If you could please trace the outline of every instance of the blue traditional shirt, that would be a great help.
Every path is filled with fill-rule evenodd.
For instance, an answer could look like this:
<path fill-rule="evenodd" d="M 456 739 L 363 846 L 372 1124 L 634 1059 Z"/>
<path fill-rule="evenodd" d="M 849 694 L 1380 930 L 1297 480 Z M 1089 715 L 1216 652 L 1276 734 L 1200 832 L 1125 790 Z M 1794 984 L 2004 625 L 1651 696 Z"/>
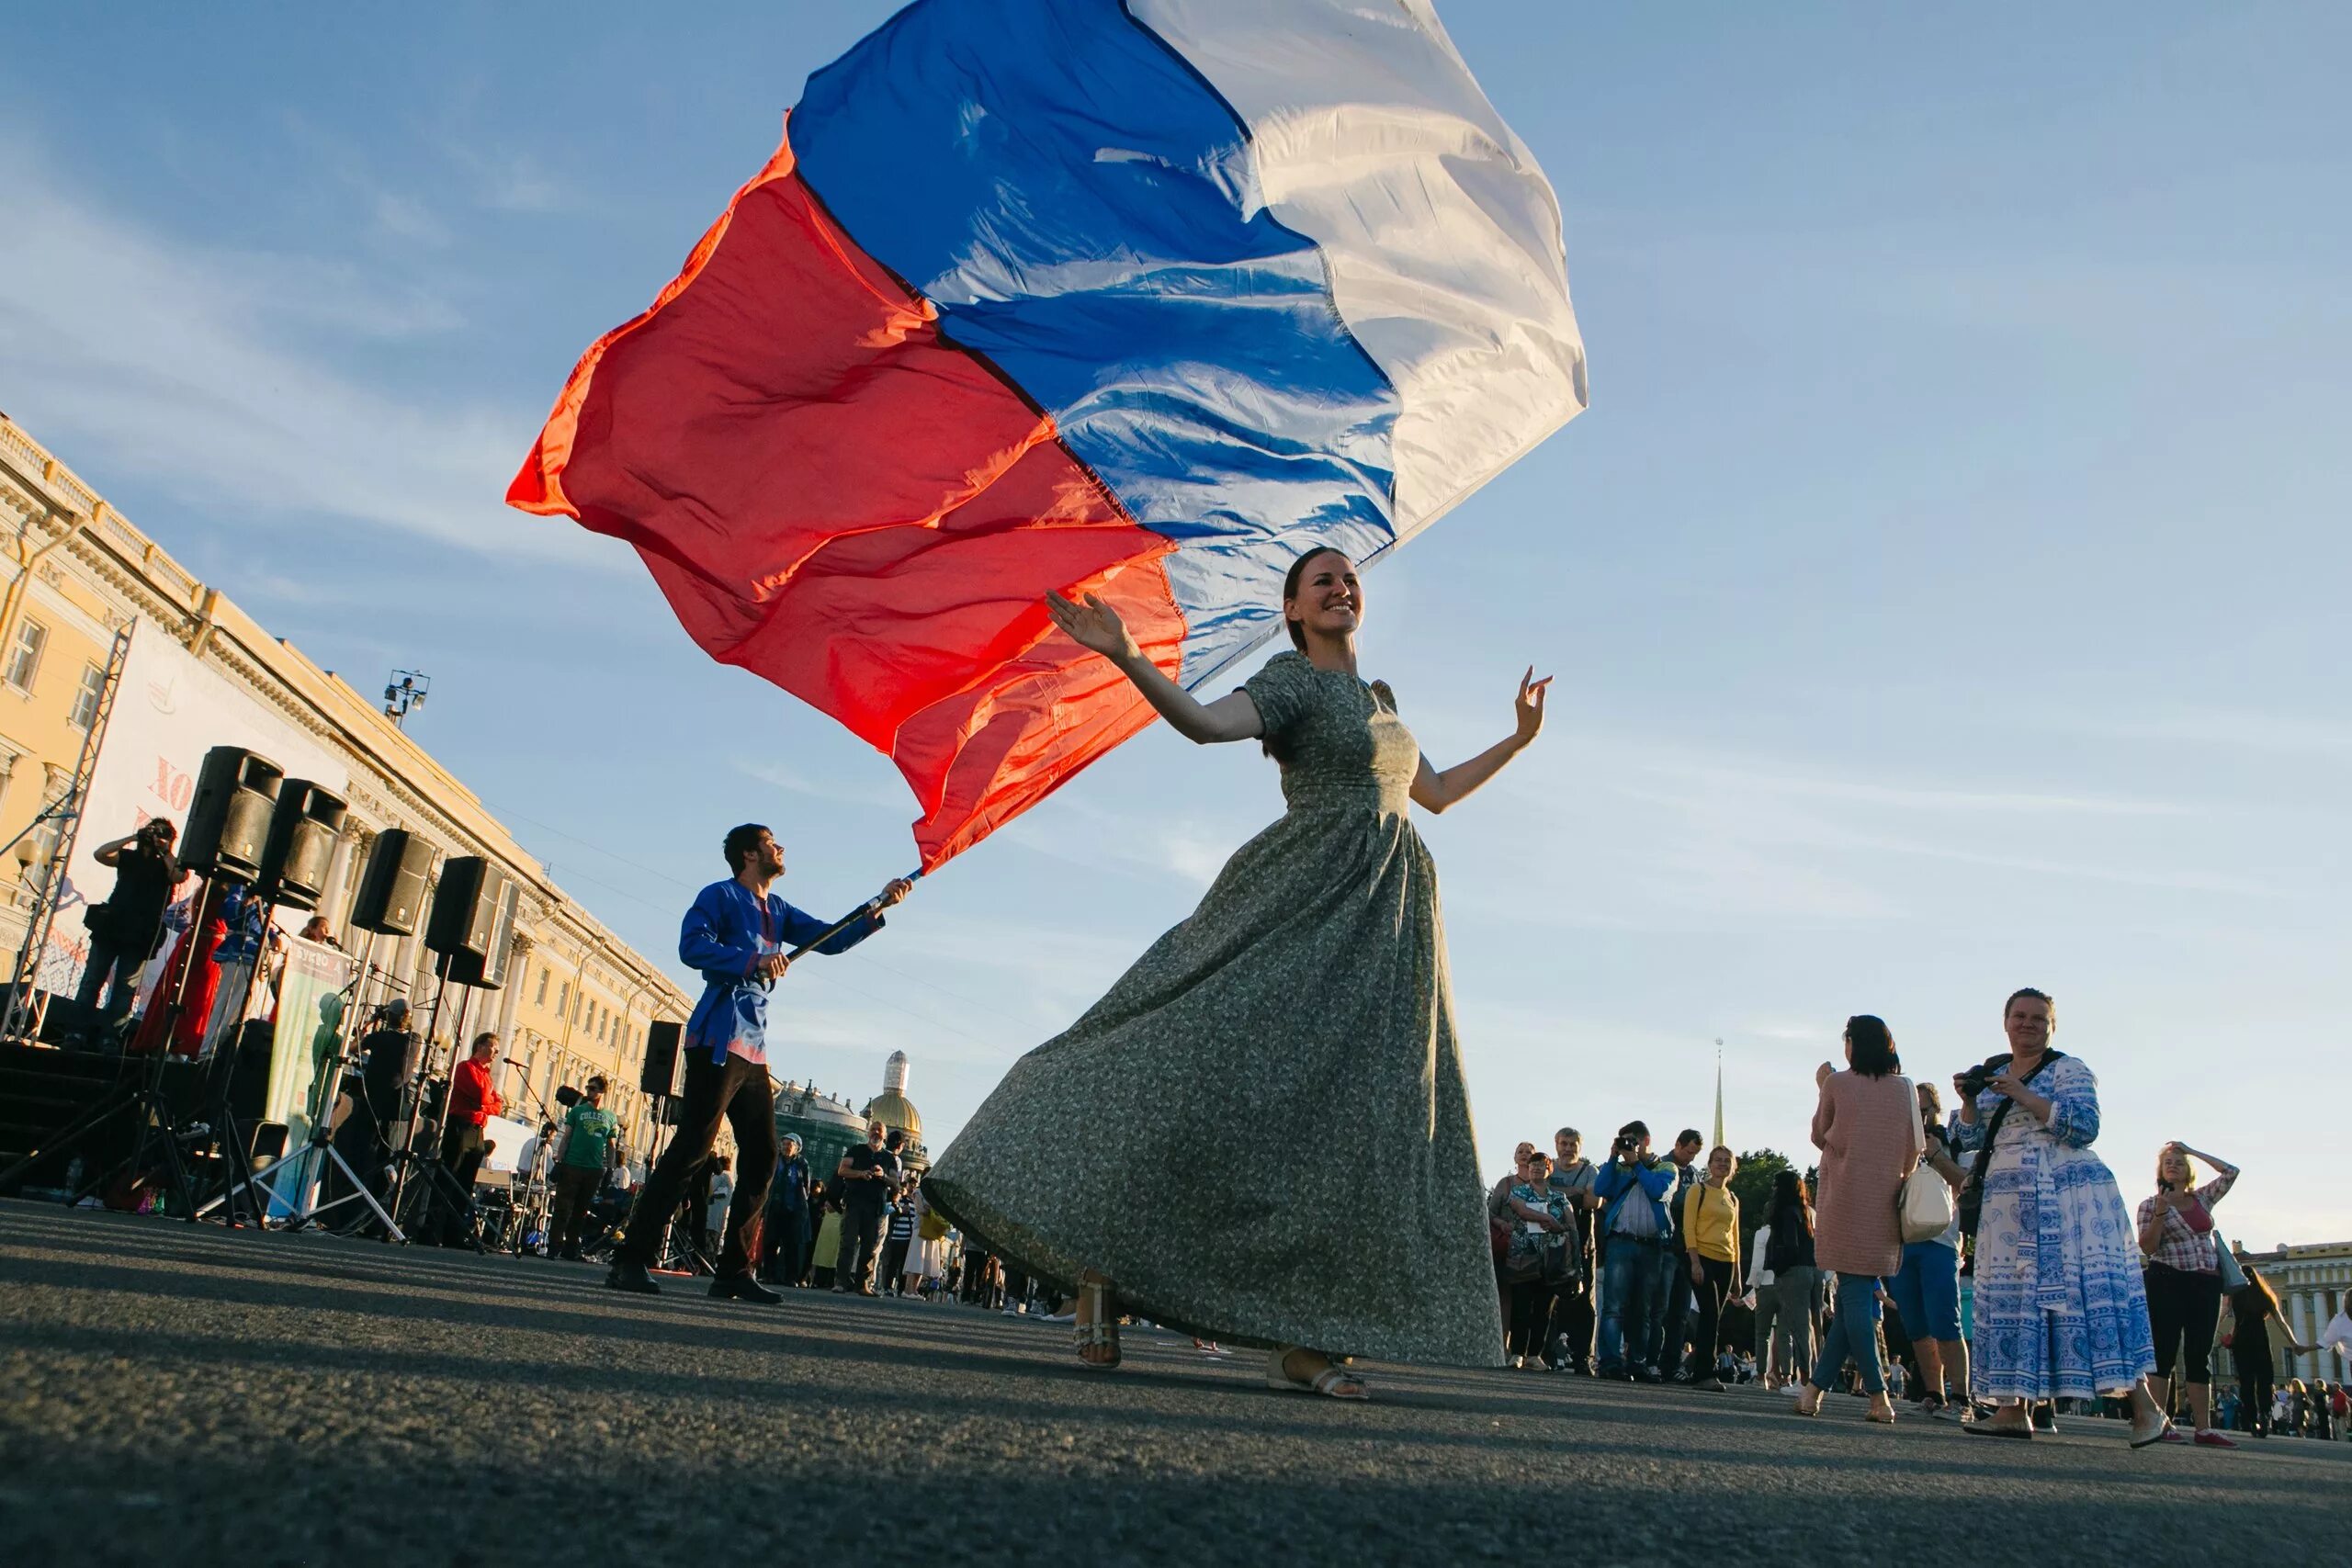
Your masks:
<path fill-rule="evenodd" d="M 240 883 L 224 896 L 220 910 L 226 926 L 223 941 L 213 954 L 218 964 L 254 963 L 262 947 L 269 910 L 267 906 L 251 896 L 250 887 Z"/>
<path fill-rule="evenodd" d="M 688 1050 L 708 1050 L 715 1065 L 738 1053 L 753 1063 L 764 1063 L 769 983 L 752 974 L 761 958 L 796 947 L 821 934 L 831 923 L 801 911 L 773 892 L 761 898 L 732 878 L 709 885 L 698 895 L 682 922 L 680 962 L 703 972 L 707 987 L 687 1025 L 684 1043 Z M 827 955 L 843 953 L 885 924 L 879 912 L 860 919 L 815 949 Z"/>

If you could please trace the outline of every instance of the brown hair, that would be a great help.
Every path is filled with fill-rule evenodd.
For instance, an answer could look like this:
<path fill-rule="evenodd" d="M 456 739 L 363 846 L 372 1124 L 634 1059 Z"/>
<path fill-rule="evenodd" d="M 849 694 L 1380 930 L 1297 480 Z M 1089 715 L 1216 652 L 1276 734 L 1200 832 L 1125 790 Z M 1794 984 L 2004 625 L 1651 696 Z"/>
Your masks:
<path fill-rule="evenodd" d="M 1307 564 L 1320 555 L 1327 553 L 1337 555 L 1348 565 L 1353 564 L 1343 551 L 1329 546 L 1316 546 L 1295 558 L 1285 574 L 1280 604 L 1284 606 L 1296 596 Z M 1303 626 L 1284 614 L 1285 629 L 1295 648 L 1304 653 L 1306 647 Z"/>

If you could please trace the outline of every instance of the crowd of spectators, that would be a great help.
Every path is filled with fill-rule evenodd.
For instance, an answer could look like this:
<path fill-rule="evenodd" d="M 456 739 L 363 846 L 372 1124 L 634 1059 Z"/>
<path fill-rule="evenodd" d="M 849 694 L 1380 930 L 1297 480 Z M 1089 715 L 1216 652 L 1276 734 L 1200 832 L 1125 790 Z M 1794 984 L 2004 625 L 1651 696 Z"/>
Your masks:
<path fill-rule="evenodd" d="M 2165 1145 L 2134 1229 L 2112 1176 L 2090 1151 L 2099 1121 L 2090 1069 L 2051 1047 L 2052 1003 L 2028 990 L 2007 1003 L 2011 1052 L 1953 1077 L 1962 1103 L 1948 1114 L 1939 1085 L 1905 1077 L 1891 1031 L 1874 1016 L 1848 1021 L 1846 1066 L 1818 1068 L 1813 1170 L 1779 1169 L 1749 1196 L 1763 1211 L 1744 1216 L 1735 1185 L 1739 1156 L 1685 1128 L 1659 1156 L 1644 1121 L 1619 1127 L 1600 1162 L 1586 1159 L 1580 1130 L 1558 1128 L 1549 1151 L 1524 1142 L 1487 1203 L 1510 1366 L 1715 1392 L 1747 1382 L 1793 1396 L 1799 1415 L 1817 1416 L 1830 1394 L 1857 1396 L 1866 1422 L 1893 1424 L 1898 1408 L 1998 1438 L 2050 1431 L 2062 1410 L 2129 1420 L 2135 1442 L 2233 1448 L 2237 1435 L 2348 1438 L 2346 1390 L 2321 1381 L 2274 1383 L 2273 1342 L 2308 1352 L 2286 1326 L 2274 1290 L 2216 1230 L 2212 1213 L 2238 1179 L 2235 1167 L 2179 1142 Z M 2214 1395 L 2210 1367 L 2216 1344 L 2231 1347 L 2239 1385 Z"/>

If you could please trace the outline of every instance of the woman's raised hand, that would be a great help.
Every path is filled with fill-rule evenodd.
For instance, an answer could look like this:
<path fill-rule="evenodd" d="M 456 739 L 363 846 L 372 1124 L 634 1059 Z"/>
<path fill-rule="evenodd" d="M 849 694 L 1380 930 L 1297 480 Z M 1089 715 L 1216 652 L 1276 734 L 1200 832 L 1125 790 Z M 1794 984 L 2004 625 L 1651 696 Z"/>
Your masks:
<path fill-rule="evenodd" d="M 1118 661 L 1139 656 L 1139 649 L 1117 612 L 1094 593 L 1084 594 L 1082 603 L 1049 591 L 1046 597 L 1049 614 L 1057 628 L 1086 649 Z"/>
<path fill-rule="evenodd" d="M 1535 678 L 1531 665 L 1522 678 L 1514 704 L 1517 740 L 1523 745 L 1534 739 L 1543 725 L 1546 692 L 1553 677 Z"/>

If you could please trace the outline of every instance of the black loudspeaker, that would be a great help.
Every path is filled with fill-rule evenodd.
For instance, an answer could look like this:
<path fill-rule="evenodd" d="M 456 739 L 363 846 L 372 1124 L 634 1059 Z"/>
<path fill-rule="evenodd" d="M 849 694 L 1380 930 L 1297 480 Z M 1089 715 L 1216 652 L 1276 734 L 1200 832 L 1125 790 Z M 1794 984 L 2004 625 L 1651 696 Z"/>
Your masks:
<path fill-rule="evenodd" d="M 501 989 L 504 982 L 519 901 L 519 886 L 501 868 L 480 857 L 462 857 L 445 863 L 427 922 L 426 947 L 443 956 L 439 975 L 453 983 L 480 988 Z"/>
<path fill-rule="evenodd" d="M 345 820 L 346 802 L 319 785 L 306 780 L 288 779 L 280 784 L 260 868 L 254 880 L 255 896 L 267 903 L 305 910 L 315 910 L 323 897 L 336 844 Z"/>
<path fill-rule="evenodd" d="M 355 902 L 350 923 L 356 928 L 386 935 L 405 936 L 414 933 L 424 905 L 435 851 L 429 842 L 404 829 L 389 829 L 379 833 L 372 844 Z"/>
<path fill-rule="evenodd" d="M 651 1096 L 673 1097 L 679 1093 L 678 1077 L 683 1026 L 675 1021 L 656 1021 L 650 1024 L 639 1087 L 642 1092 Z"/>
<path fill-rule="evenodd" d="M 498 871 L 483 857 L 455 857 L 445 862 L 432 897 L 424 941 L 427 949 L 445 957 L 461 951 L 481 955 L 487 952 L 495 912 Z"/>
<path fill-rule="evenodd" d="M 245 749 L 225 746 L 209 749 L 204 760 L 175 853 L 179 868 L 210 878 L 250 881 L 259 874 L 271 829 L 276 800 L 284 774 L 277 765 Z"/>

